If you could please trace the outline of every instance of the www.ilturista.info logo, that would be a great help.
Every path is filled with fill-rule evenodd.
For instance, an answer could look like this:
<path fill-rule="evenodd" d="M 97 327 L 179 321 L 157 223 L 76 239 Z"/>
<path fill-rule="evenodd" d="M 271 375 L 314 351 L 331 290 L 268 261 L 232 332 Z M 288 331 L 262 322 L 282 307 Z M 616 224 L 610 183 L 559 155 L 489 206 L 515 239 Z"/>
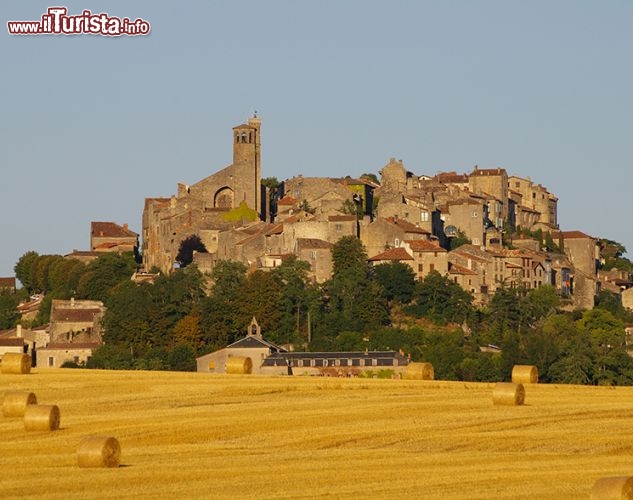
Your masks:
<path fill-rule="evenodd" d="M 67 7 L 49 7 L 46 14 L 42 14 L 40 21 L 7 21 L 9 34 L 16 35 L 32 35 L 63 34 L 68 35 L 87 34 L 111 36 L 117 36 L 126 35 L 130 36 L 139 35 L 147 35 L 150 31 L 150 23 L 140 18 L 133 21 L 127 18 L 110 17 L 107 13 L 94 14 L 89 10 L 83 10 L 82 14 L 73 16 L 67 15 Z"/>

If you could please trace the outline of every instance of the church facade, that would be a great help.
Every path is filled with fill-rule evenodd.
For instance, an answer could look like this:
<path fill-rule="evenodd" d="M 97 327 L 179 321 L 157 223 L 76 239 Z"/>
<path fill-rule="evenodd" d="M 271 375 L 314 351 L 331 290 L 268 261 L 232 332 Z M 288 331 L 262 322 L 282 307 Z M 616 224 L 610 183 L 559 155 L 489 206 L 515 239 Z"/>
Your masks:
<path fill-rule="evenodd" d="M 157 268 L 166 273 L 170 273 L 174 266 L 181 242 L 192 235 L 198 236 L 211 253 L 218 244 L 217 239 L 218 231 L 229 229 L 238 225 L 258 219 L 265 219 L 268 211 L 265 192 L 261 184 L 260 134 L 261 120 L 255 115 L 246 122 L 233 128 L 233 163 L 228 166 L 192 185 L 178 183 L 177 194 L 167 198 L 145 198 L 142 226 L 142 253 L 144 269 L 148 271 Z"/>

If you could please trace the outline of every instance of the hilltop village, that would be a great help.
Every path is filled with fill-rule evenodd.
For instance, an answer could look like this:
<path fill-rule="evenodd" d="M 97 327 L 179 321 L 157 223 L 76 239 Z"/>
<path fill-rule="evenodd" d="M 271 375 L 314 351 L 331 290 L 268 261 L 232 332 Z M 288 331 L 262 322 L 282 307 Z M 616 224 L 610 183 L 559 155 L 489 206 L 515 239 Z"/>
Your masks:
<path fill-rule="evenodd" d="M 75 250 L 62 258 L 89 264 L 104 255 L 133 252 L 140 257 L 132 281 L 153 283 L 159 275 L 169 276 L 182 264 L 180 254 L 186 242 L 197 242 L 190 261 L 204 274 L 211 273 L 220 261 L 241 262 L 249 272 L 276 270 L 290 255 L 309 264 L 308 278 L 315 284 L 325 283 L 333 274 L 332 247 L 345 236 L 359 239 L 366 251 L 369 265 L 398 262 L 410 267 L 419 282 L 435 271 L 471 294 L 475 305 L 486 306 L 499 289 L 518 288 L 533 290 L 548 284 L 556 290 L 562 310 L 592 310 L 598 291 L 605 290 L 618 295 L 626 308 L 633 309 L 633 286 L 629 272 L 601 268 L 601 240 L 577 230 L 562 230 L 559 226 L 556 195 L 529 178 L 512 175 L 502 168 L 486 169 L 475 166 L 469 173 L 447 172 L 426 175 L 410 172 L 401 160 L 392 158 L 375 174 L 364 174 L 358 178 L 293 177 L 280 182 L 273 178 L 262 178 L 261 155 L 261 120 L 256 116 L 232 129 L 233 163 L 193 184 L 179 183 L 173 196 L 145 198 L 141 235 L 115 222 L 91 222 L 90 250 Z M 39 366 L 58 367 L 65 362 L 84 363 L 103 342 L 103 320 L 106 309 L 101 300 L 76 300 L 70 296 L 51 299 L 49 324 L 30 329 L 20 326 L 0 332 L 0 352 L 38 350 Z M 283 350 L 265 340 L 254 317 L 243 342 L 268 354 L 265 362 L 287 363 L 291 345 Z M 36 295 L 18 306 L 22 322 L 32 320 L 42 308 L 42 295 Z M 0 289 L 16 291 L 16 278 L 0 278 Z M 395 351 L 382 361 L 394 366 L 407 361 Z M 205 371 L 209 371 L 209 361 L 204 358 Z M 272 358 L 286 352 L 279 361 Z"/>
<path fill-rule="evenodd" d="M 392 158 L 379 170 L 380 178 L 330 178 L 297 176 L 282 182 L 272 191 L 262 184 L 260 152 L 261 119 L 255 117 L 233 128 L 233 163 L 195 184 L 178 184 L 177 192 L 169 198 L 146 198 L 144 207 L 142 229 L 142 257 L 145 271 L 158 270 L 168 274 L 174 267 L 181 242 L 192 235 L 199 236 L 207 252 L 197 252 L 193 260 L 201 271 L 210 272 L 218 260 L 239 260 L 252 270 L 275 268 L 288 254 L 310 263 L 311 277 L 320 283 L 328 279 L 332 271 L 331 246 L 343 236 L 356 236 L 364 244 L 371 264 L 399 261 L 410 265 L 419 280 L 433 271 L 448 276 L 474 296 L 476 303 L 485 304 L 499 287 L 521 285 L 529 289 L 550 283 L 567 299 L 570 308 L 592 309 L 599 282 L 596 265 L 600 257 L 598 239 L 578 231 L 560 231 L 557 217 L 558 198 L 545 187 L 527 178 L 511 175 L 503 168 L 481 169 L 476 166 L 470 173 L 443 172 L 432 176 L 415 174 L 407 170 L 402 161 Z M 626 276 L 601 277 L 606 285 Z M 456 237 L 465 243 L 452 250 Z"/>

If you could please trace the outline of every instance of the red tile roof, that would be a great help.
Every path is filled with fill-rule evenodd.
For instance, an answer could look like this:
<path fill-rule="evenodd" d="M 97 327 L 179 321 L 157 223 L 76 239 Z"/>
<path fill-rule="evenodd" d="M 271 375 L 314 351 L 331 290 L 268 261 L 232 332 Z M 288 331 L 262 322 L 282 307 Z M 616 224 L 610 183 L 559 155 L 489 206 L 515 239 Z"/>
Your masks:
<path fill-rule="evenodd" d="M 101 313 L 100 309 L 95 308 L 91 309 L 63 308 L 54 308 L 52 320 L 59 322 L 69 322 L 90 323 L 94 322 L 95 316 Z"/>
<path fill-rule="evenodd" d="M 469 179 L 468 174 L 458 174 L 454 172 L 443 172 L 439 173 L 435 176 L 435 180 L 442 183 L 468 183 Z"/>
<path fill-rule="evenodd" d="M 23 346 L 24 344 L 24 339 L 22 338 L 0 338 L 0 346 L 7 347 L 12 347 Z"/>
<path fill-rule="evenodd" d="M 128 225 L 121 226 L 112 222 L 93 222 L 91 224 L 91 235 L 94 237 L 110 237 L 114 238 L 127 237 L 136 237 L 139 235 L 125 227 Z"/>
<path fill-rule="evenodd" d="M 473 176 L 499 176 L 507 173 L 506 172 L 505 169 L 501 168 L 491 169 L 479 169 L 477 166 L 470 175 Z"/>
<path fill-rule="evenodd" d="M 412 251 L 423 252 L 445 252 L 447 251 L 436 243 L 431 241 L 423 240 L 407 240 L 404 242 L 409 245 Z"/>
<path fill-rule="evenodd" d="M 557 232 L 553 234 L 553 238 L 558 238 L 562 233 L 563 238 L 566 239 L 597 239 L 584 233 L 580 231 L 574 230 L 576 231 L 569 231 Z"/>
<path fill-rule="evenodd" d="M 299 201 L 291 196 L 287 195 L 277 201 L 277 205 L 292 206 L 294 205 Z"/>
<path fill-rule="evenodd" d="M 451 262 L 449 262 L 449 274 L 471 275 L 477 275 L 478 273 L 467 268 L 456 264 Z"/>
<path fill-rule="evenodd" d="M 8 288 L 15 289 L 16 285 L 16 278 L 14 277 L 0 277 L 0 288 Z"/>
<path fill-rule="evenodd" d="M 391 248 L 367 260 L 373 262 L 380 261 L 384 261 L 388 260 L 391 261 L 414 260 L 412 256 L 402 247 L 396 248 Z"/>

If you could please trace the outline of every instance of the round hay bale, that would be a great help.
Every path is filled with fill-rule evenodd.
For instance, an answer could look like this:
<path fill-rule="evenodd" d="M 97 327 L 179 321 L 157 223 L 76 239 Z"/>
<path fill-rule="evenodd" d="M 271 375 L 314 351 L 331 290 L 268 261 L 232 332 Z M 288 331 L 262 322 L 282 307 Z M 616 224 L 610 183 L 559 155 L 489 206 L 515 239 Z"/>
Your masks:
<path fill-rule="evenodd" d="M 524 404 L 525 396 L 525 390 L 523 384 L 507 383 L 497 383 L 494 388 L 493 393 L 493 405 L 503 405 L 518 406 Z"/>
<path fill-rule="evenodd" d="M 226 374 L 251 374 L 252 370 L 252 361 L 250 357 L 243 357 L 233 356 L 228 358 L 226 366 Z"/>
<path fill-rule="evenodd" d="M 57 405 L 28 405 L 25 410 L 24 417 L 24 425 L 26 431 L 53 431 L 58 429 L 60 424 L 60 412 Z"/>
<path fill-rule="evenodd" d="M 434 380 L 434 369 L 432 363 L 416 362 L 410 362 L 407 366 L 404 376 L 405 379 L 414 380 Z"/>
<path fill-rule="evenodd" d="M 1 373 L 6 374 L 29 374 L 31 369 L 31 358 L 28 354 L 20 353 L 6 353 L 2 356 Z"/>
<path fill-rule="evenodd" d="M 518 384 L 534 384 L 538 383 L 538 370 L 536 366 L 530 365 L 514 365 L 512 371 L 512 382 Z"/>
<path fill-rule="evenodd" d="M 119 466 L 121 450 L 119 442 L 116 438 L 107 436 L 87 436 L 82 439 L 77 450 L 77 456 L 78 466 L 82 468 L 113 468 Z"/>
<path fill-rule="evenodd" d="M 633 477 L 629 476 L 623 476 L 621 477 L 607 477 L 599 479 L 594 485 L 591 491 L 591 500 L 597 500 L 626 499 L 633 500 Z"/>
<path fill-rule="evenodd" d="M 4 394 L 2 409 L 3 415 L 5 417 L 23 417 L 27 405 L 33 405 L 37 404 L 37 399 L 34 393 L 26 391 L 11 391 Z"/>

